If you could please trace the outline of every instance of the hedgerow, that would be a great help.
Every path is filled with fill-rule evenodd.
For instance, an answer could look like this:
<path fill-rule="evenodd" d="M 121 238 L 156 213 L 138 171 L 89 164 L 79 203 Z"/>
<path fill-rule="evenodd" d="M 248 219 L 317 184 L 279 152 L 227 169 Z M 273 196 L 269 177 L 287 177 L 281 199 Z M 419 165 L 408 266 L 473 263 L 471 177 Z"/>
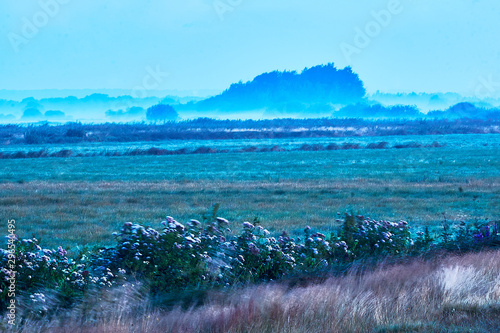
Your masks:
<path fill-rule="evenodd" d="M 170 217 L 164 221 L 162 230 L 127 222 L 115 235 L 116 245 L 112 247 L 88 250 L 70 258 L 65 250 L 60 247 L 56 250 L 44 249 L 36 238 L 19 239 L 14 235 L 9 235 L 9 250 L 0 249 L 0 303 L 4 311 L 10 299 L 9 292 L 10 280 L 15 279 L 15 293 L 34 303 L 43 303 L 45 293 L 49 292 L 58 297 L 60 307 L 69 307 L 76 303 L 90 290 L 99 290 L 121 285 L 126 282 L 143 283 L 152 295 L 173 293 L 185 290 L 206 290 L 247 283 L 277 280 L 295 275 L 334 271 L 338 268 L 368 258 L 404 257 L 431 253 L 435 251 L 471 251 L 500 246 L 499 222 L 490 222 L 467 224 L 463 222 L 453 228 L 447 223 L 439 235 L 434 238 L 428 230 L 413 232 L 408 222 L 378 221 L 358 215 L 345 214 L 342 227 L 338 232 L 326 235 L 306 227 L 303 236 L 294 238 L 285 233 L 275 237 L 258 222 L 244 222 L 240 233 L 233 234 L 230 227 L 236 227 L 224 218 L 216 217 L 215 213 L 202 221 L 192 220 L 183 224 Z"/>

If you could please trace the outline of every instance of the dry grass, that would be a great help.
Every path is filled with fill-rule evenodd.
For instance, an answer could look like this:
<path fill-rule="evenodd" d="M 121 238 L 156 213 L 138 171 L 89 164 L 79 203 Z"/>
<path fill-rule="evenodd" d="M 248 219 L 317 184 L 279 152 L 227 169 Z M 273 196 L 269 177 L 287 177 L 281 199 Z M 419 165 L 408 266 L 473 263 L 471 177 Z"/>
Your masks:
<path fill-rule="evenodd" d="M 168 311 L 149 310 L 139 292 L 128 286 L 88 300 L 72 313 L 48 322 L 33 322 L 20 332 L 175 332 L 321 332 L 500 332 L 500 251 L 445 258 L 427 262 L 417 260 L 404 264 L 379 266 L 376 270 L 368 272 L 353 271 L 345 277 L 333 278 L 321 283 L 298 286 L 282 283 L 266 284 L 211 294 L 207 302 L 202 306 L 185 310 L 178 308 Z"/>

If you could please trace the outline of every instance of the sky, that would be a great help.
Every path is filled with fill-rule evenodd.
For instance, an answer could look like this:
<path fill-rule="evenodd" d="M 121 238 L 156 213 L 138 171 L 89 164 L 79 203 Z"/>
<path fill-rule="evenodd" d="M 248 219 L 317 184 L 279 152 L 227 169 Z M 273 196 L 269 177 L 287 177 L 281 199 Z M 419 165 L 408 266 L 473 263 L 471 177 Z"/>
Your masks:
<path fill-rule="evenodd" d="M 351 66 L 364 82 L 368 92 L 457 92 L 468 96 L 477 95 L 500 96 L 500 44 L 497 36 L 500 31 L 500 3 L 496 0 L 267 0 L 24 0 L 5 0 L 0 2 L 0 89 L 17 90 L 50 89 L 124 89 L 139 95 L 152 90 L 172 90 L 196 92 L 203 90 L 221 91 L 234 82 L 250 80 L 260 73 L 275 70 L 299 70 L 319 64 L 333 63 L 340 68 Z"/>

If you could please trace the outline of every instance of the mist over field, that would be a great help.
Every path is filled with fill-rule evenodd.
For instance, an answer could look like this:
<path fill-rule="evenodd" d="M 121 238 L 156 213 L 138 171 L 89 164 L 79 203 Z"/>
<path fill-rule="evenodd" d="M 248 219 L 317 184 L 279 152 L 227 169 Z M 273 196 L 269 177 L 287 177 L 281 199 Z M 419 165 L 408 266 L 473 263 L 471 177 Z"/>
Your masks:
<path fill-rule="evenodd" d="M 496 109 L 500 104 L 500 74 L 497 68 L 500 52 L 495 40 L 497 4 L 492 1 L 438 2 L 415 2 L 403 0 L 350 3 L 323 0 L 312 5 L 296 1 L 289 3 L 281 0 L 268 4 L 261 1 L 192 0 L 184 3 L 151 1 L 146 4 L 123 4 L 113 1 L 103 5 L 94 0 L 85 3 L 57 0 L 42 0 L 20 5 L 11 2 L 0 5 L 3 18 L 0 33 L 5 36 L 0 42 L 0 71 L 0 123 L 21 123 L 81 121 L 86 122 L 123 122 L 148 120 L 144 113 L 147 108 L 159 103 L 175 105 L 181 119 L 204 117 L 255 119 L 321 117 L 415 118 L 422 117 L 487 117 L 478 109 Z M 459 106 L 463 111 L 450 110 L 450 115 L 431 111 L 445 111 L 457 104 L 466 102 L 473 105 Z"/>
<path fill-rule="evenodd" d="M 0 332 L 500 332 L 500 45 L 498 41 L 500 2 L 492 0 L 348 0 L 206 0 L 162 1 L 37 0 L 0 2 L 0 213 L 2 217 L 0 249 Z"/>
<path fill-rule="evenodd" d="M 491 98 L 465 97 L 457 93 L 404 93 L 394 94 L 377 92 L 371 95 L 367 94 L 363 81 L 353 72 L 351 67 L 337 69 L 333 63 L 306 68 L 301 71 L 276 71 L 260 74 L 250 81 L 234 83 L 219 94 L 207 97 L 166 95 L 166 92 L 151 91 L 152 96 L 138 97 L 137 91 L 132 91 L 132 95 L 121 95 L 122 91 L 117 90 L 111 91 L 112 95 L 99 92 L 88 94 L 88 90 L 28 91 L 24 93 L 42 96 L 58 95 L 64 97 L 55 97 L 35 98 L 31 96 L 22 98 L 22 91 L 1 91 L 2 96 L 17 96 L 18 100 L 0 99 L 0 122 L 28 124 L 33 123 L 62 123 L 76 121 L 87 123 L 118 122 L 122 123 L 150 121 L 155 120 L 147 117 L 147 109 L 156 105 L 172 105 L 177 111 L 179 116 L 173 120 L 185 120 L 199 118 L 238 119 L 313 118 L 359 118 L 376 120 L 385 119 L 458 119 L 462 118 L 475 119 L 500 119 L 500 99 Z M 63 95 L 71 92 L 82 97 Z"/>

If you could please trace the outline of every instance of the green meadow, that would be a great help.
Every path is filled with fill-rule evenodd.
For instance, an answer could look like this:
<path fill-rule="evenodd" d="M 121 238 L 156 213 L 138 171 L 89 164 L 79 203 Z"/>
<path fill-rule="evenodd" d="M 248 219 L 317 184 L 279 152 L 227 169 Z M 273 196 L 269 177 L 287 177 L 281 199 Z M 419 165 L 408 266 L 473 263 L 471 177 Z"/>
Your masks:
<path fill-rule="evenodd" d="M 219 216 L 223 216 L 234 222 L 234 229 L 238 229 L 243 221 L 258 219 L 272 232 L 279 233 L 284 230 L 299 232 L 306 224 L 325 231 L 332 231 L 338 227 L 337 212 L 351 211 L 378 219 L 405 219 L 419 226 L 438 226 L 444 218 L 454 221 L 479 221 L 498 218 L 500 203 L 500 139 L 494 135 L 473 135 L 469 136 L 439 136 L 438 141 L 446 146 L 437 148 L 365 149 L 322 151 L 300 151 L 146 156 L 46 158 L 0 160 L 0 213 L 6 219 L 16 219 L 17 232 L 21 237 L 38 236 L 47 247 L 61 245 L 71 249 L 84 246 L 113 244 L 112 232 L 117 230 L 126 220 L 158 227 L 167 214 L 173 216 L 180 222 L 194 218 L 199 219 L 216 203 L 220 203 Z M 424 137 L 411 137 L 413 141 L 426 143 L 436 138 Z M 388 141 L 383 138 L 369 138 L 369 142 Z M 354 141 L 345 138 L 339 142 Z M 175 143 L 186 146 L 189 142 Z M 238 144 L 248 146 L 245 141 Z"/>

